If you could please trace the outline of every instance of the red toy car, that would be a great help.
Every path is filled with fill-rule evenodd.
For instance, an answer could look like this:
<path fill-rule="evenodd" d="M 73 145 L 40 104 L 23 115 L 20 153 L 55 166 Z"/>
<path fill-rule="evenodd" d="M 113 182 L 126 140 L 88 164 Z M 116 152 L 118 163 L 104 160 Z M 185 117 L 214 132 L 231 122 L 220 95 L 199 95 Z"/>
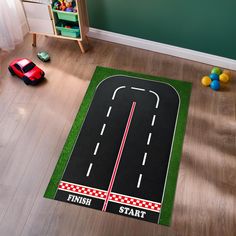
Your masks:
<path fill-rule="evenodd" d="M 21 59 L 17 59 L 11 62 L 8 68 L 11 74 L 12 75 L 16 75 L 24 81 L 26 85 L 30 85 L 29 84 L 33 85 L 37 84 L 41 81 L 45 79 L 44 75 L 45 75 L 44 71 L 43 71 L 35 65 L 32 61 L 25 58 L 19 58 Z"/>

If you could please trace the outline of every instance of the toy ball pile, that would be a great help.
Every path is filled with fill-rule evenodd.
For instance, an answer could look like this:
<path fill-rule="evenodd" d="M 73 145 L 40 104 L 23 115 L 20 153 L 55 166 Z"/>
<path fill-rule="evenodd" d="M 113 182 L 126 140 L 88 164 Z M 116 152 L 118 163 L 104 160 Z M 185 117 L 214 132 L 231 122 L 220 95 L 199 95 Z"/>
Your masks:
<path fill-rule="evenodd" d="M 53 9 L 56 10 L 64 11 L 69 12 L 77 12 L 77 7 L 76 9 L 75 2 L 72 0 L 58 0 L 60 1 L 56 1 L 53 6 Z"/>
<path fill-rule="evenodd" d="M 208 76 L 204 76 L 201 81 L 202 85 L 207 87 L 210 86 L 210 88 L 216 91 L 220 89 L 222 83 L 223 84 L 228 83 L 231 77 L 231 72 L 227 70 L 223 70 L 223 71 L 219 68 L 218 67 L 214 67 L 211 71 L 211 74 Z"/>

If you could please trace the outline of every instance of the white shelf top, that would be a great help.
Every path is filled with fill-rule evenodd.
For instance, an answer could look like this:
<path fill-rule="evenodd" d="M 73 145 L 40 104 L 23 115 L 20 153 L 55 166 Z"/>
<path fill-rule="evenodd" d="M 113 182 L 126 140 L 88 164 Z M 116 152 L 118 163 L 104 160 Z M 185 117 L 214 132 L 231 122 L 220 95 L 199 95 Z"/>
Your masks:
<path fill-rule="evenodd" d="M 47 5 L 51 3 L 51 1 L 49 0 L 23 0 L 23 2 L 29 2 L 36 3 L 47 4 Z"/>

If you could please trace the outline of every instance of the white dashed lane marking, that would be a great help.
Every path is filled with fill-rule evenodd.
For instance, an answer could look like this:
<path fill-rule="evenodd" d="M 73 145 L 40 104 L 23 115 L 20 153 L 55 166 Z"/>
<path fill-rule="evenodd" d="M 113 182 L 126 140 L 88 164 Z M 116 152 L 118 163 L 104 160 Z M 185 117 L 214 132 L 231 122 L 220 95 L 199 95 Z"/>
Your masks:
<path fill-rule="evenodd" d="M 103 124 L 103 125 L 100 135 L 102 136 L 105 130 L 106 126 L 106 124 Z"/>
<path fill-rule="evenodd" d="M 147 153 L 145 151 L 142 164 L 144 166 L 146 161 Z"/>
<path fill-rule="evenodd" d="M 152 121 L 151 126 L 154 126 L 156 117 L 156 115 L 153 115 L 153 117 Z"/>
<path fill-rule="evenodd" d="M 155 95 L 157 99 L 155 108 L 158 108 L 160 99 L 158 94 L 156 92 L 149 90 L 149 92 Z"/>
<path fill-rule="evenodd" d="M 91 163 L 90 163 L 86 176 L 88 177 L 90 174 L 90 172 L 92 168 L 93 164 Z"/>
<path fill-rule="evenodd" d="M 113 187 L 117 172 L 120 162 L 123 152 L 126 142 L 126 141 L 129 131 L 133 116 L 135 111 L 136 103 L 137 102 L 133 101 L 132 104 L 129 115 L 126 125 L 121 142 L 119 150 L 113 171 L 108 188 L 106 198 L 103 205 L 102 211 L 106 211 L 107 207 L 107 206 L 111 192 Z"/>
<path fill-rule="evenodd" d="M 97 144 L 94 151 L 94 155 L 96 155 L 99 147 L 100 143 L 97 143 Z"/>
<path fill-rule="evenodd" d="M 149 133 L 148 140 L 147 141 L 147 145 L 149 145 L 151 140 L 152 133 Z"/>
<path fill-rule="evenodd" d="M 137 188 L 140 188 L 141 181 L 142 177 L 142 173 L 141 175 L 140 173 L 137 185 Z"/>
<path fill-rule="evenodd" d="M 118 90 L 125 88 L 127 87 L 125 86 L 121 86 L 117 88 L 114 92 L 112 98 L 112 100 L 114 100 L 117 92 L 118 92 Z"/>
<path fill-rule="evenodd" d="M 135 87 L 131 87 L 132 90 L 145 91 L 145 89 Z"/>
<path fill-rule="evenodd" d="M 114 90 L 112 97 L 112 100 L 115 100 L 116 95 L 119 90 L 126 88 L 126 86 L 121 86 Z M 155 95 L 157 100 L 156 99 L 156 103 L 155 108 L 158 108 L 160 99 L 159 100 L 159 96 L 156 92 L 149 90 L 150 93 Z M 137 184 L 137 188 L 140 188 L 141 183 L 142 179 L 142 174 L 139 174 L 139 176 Z M 147 157 L 147 152 L 145 152 L 143 158 L 142 162 L 142 166 L 145 166 L 146 161 Z M 93 156 L 97 155 L 98 150 L 100 145 L 99 141 L 96 145 Z M 90 174 L 93 165 L 94 164 L 90 163 L 86 176 L 88 177 Z M 145 92 L 146 90 L 142 88 L 136 87 L 131 87 L 132 90 L 141 91 Z M 100 133 L 101 137 L 104 133 L 106 128 L 106 124 L 104 123 Z M 147 145 L 150 145 L 152 135 L 151 131 L 148 136 L 147 143 Z M 152 128 L 155 124 L 156 119 L 156 115 L 153 115 L 151 124 Z M 112 106 L 109 106 L 106 116 L 108 118 L 110 117 Z"/>
<path fill-rule="evenodd" d="M 107 113 L 106 117 L 109 117 L 110 115 L 110 114 L 112 107 L 110 106 Z"/>

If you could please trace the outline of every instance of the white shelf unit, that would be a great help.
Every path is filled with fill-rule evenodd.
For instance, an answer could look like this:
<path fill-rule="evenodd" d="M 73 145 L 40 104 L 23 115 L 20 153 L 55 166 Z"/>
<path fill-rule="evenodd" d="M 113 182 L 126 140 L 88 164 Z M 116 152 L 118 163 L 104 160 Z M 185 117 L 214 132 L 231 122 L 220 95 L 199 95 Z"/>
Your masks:
<path fill-rule="evenodd" d="M 88 44 L 88 40 L 87 36 L 88 30 L 88 17 L 87 13 L 86 0 L 74 0 L 77 11 L 75 12 L 67 12 L 53 9 L 53 5 L 56 0 L 47 1 L 49 0 L 34 0 L 30 1 L 23 1 L 23 5 L 28 23 L 29 29 L 33 36 L 33 46 L 36 46 L 36 35 L 39 34 L 60 38 L 72 40 L 77 41 L 83 54 L 85 51 L 84 43 Z M 69 33 L 79 30 L 74 30 L 69 28 L 69 26 L 61 27 L 62 31 L 59 30 L 59 25 L 62 21 L 66 26 L 66 24 L 79 27 L 80 34 Z M 68 16 L 69 20 L 60 20 L 58 15 L 63 16 Z M 76 16 L 76 20 L 71 21 L 70 18 L 75 18 Z"/>

